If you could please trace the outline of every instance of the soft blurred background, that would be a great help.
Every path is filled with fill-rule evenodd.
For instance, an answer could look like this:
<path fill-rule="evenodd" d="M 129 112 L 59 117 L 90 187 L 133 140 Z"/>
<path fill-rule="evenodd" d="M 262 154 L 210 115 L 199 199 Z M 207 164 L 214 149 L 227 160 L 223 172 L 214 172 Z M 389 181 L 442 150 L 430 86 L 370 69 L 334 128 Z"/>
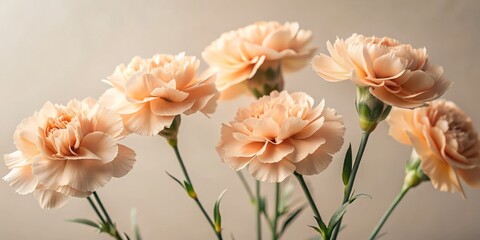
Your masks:
<path fill-rule="evenodd" d="M 318 46 L 320 52 L 326 52 L 325 42 L 340 37 L 345 38 L 356 32 L 368 35 L 389 36 L 417 47 L 427 47 L 431 62 L 444 66 L 445 76 L 456 82 L 444 97 L 454 101 L 472 116 L 476 128 L 480 130 L 480 80 L 479 58 L 480 54 L 480 1 L 355 1 L 254 1 L 224 1 L 220 0 L 196 1 L 13 1 L 1 0 L 0 5 L 0 131 L 0 154 L 15 151 L 12 136 L 16 125 L 48 101 L 64 104 L 72 98 L 98 97 L 108 86 L 99 81 L 112 73 L 116 65 L 127 62 L 134 56 L 150 57 L 156 53 L 185 53 L 200 57 L 203 48 L 223 33 L 260 20 L 299 21 L 301 28 L 314 31 L 313 45 Z M 120 229 L 130 233 L 130 208 L 136 208 L 142 233 L 145 239 L 214 239 L 212 232 L 194 203 L 164 172 L 182 176 L 173 152 L 162 138 L 131 135 L 123 142 L 137 151 L 138 161 L 130 174 L 120 179 L 114 179 L 99 193 Z M 216 113 L 209 119 L 200 114 L 183 118 L 180 137 L 180 147 L 193 181 L 202 200 L 210 212 L 219 193 L 224 189 L 229 189 L 221 206 L 225 239 L 251 240 L 255 237 L 254 211 L 235 173 L 221 162 L 214 149 L 219 137 L 221 123 L 230 120 L 238 107 L 247 104 L 251 99 L 244 98 L 229 102 L 220 103 Z M 425 183 L 410 192 L 383 228 L 388 233 L 381 239 L 480 239 L 480 190 L 466 189 L 466 201 L 459 195 L 435 191 L 430 183 Z M 382 123 L 372 136 L 356 181 L 356 192 L 370 194 L 374 199 L 360 199 L 348 210 L 345 221 L 347 227 L 341 232 L 340 239 L 366 239 L 379 218 L 398 192 L 403 182 L 403 167 L 410 154 L 410 148 L 399 144 L 387 135 L 387 125 Z M 64 221 L 73 218 L 95 218 L 93 212 L 85 199 L 73 199 L 60 210 L 41 210 L 32 195 L 22 196 L 17 194 L 4 182 L 0 182 L 0 239 L 39 239 L 60 240 L 109 239 L 90 228 Z M 318 101 L 323 99 L 345 117 L 347 129 L 346 142 L 352 142 L 354 149 L 358 147 L 360 134 L 354 109 L 354 86 L 349 82 L 334 84 L 320 79 L 309 66 L 300 72 L 286 76 L 286 86 L 289 91 L 306 91 Z M 329 168 L 317 176 L 308 178 L 323 216 L 328 219 L 341 202 L 343 187 L 340 175 L 345 145 Z M 284 239 L 307 239 L 316 233 L 306 225 L 315 224 L 308 208 L 288 231 Z M 271 184 L 264 184 L 272 200 Z M 9 171 L 0 165 L 0 176 Z M 303 198 L 303 193 L 298 190 L 295 195 Z M 269 238 L 267 228 L 263 237 Z"/>

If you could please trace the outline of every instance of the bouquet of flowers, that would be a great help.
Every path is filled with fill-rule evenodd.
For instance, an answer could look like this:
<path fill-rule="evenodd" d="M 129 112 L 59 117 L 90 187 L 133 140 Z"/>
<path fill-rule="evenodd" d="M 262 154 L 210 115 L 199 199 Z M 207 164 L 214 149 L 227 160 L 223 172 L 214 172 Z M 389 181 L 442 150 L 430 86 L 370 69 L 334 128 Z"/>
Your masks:
<path fill-rule="evenodd" d="M 139 227 L 134 222 L 134 234 L 125 233 L 119 229 L 97 193 L 112 179 L 124 176 L 132 170 L 137 159 L 135 150 L 122 144 L 121 140 L 131 134 L 162 137 L 173 148 L 184 177 L 169 175 L 179 185 L 198 207 L 212 231 L 212 239 L 224 239 L 221 211 L 220 203 L 225 191 L 220 194 L 212 210 L 204 208 L 188 170 L 188 161 L 182 158 L 178 136 L 182 115 L 191 115 L 200 112 L 208 116 L 214 113 L 217 105 L 225 101 L 233 101 L 240 95 L 250 95 L 252 101 L 239 108 L 233 120 L 220 126 L 221 136 L 216 147 L 220 161 L 236 172 L 256 212 L 257 239 L 261 239 L 265 222 L 273 240 L 280 239 L 291 224 L 308 206 L 313 215 L 311 227 L 317 235 L 317 239 L 337 239 L 347 210 L 358 198 L 371 196 L 354 192 L 354 185 L 369 138 L 379 124 L 385 120 L 389 126 L 389 133 L 397 142 L 412 146 L 412 153 L 406 162 L 404 183 L 398 195 L 373 229 L 369 239 L 377 238 L 382 227 L 397 205 L 411 189 L 424 182 L 430 182 L 435 189 L 446 192 L 458 192 L 465 197 L 461 181 L 472 187 L 480 187 L 480 144 L 479 137 L 468 115 L 452 102 L 440 98 L 453 83 L 443 77 L 443 68 L 431 63 L 425 48 L 417 48 L 388 37 L 370 37 L 359 34 L 327 43 L 328 54 L 316 55 L 316 48 L 309 46 L 313 32 L 300 28 L 298 23 L 259 22 L 223 34 L 203 50 L 202 56 L 209 67 L 205 72 L 199 72 L 200 60 L 182 53 L 175 55 L 157 54 L 150 58 L 134 57 L 127 65 L 121 64 L 103 81 L 110 86 L 98 99 L 71 100 L 66 105 L 47 103 L 37 112 L 26 118 L 18 125 L 13 137 L 17 150 L 4 156 L 5 164 L 10 171 L 3 179 L 19 194 L 33 194 L 42 209 L 53 209 L 63 207 L 70 197 L 86 198 L 98 219 L 74 219 L 70 221 L 87 225 L 118 240 L 141 239 Z M 355 106 L 362 135 L 356 154 L 349 143 L 345 156 L 334 155 L 349 141 L 343 138 L 346 130 L 341 115 L 328 106 L 328 102 L 302 92 L 289 92 L 285 89 L 284 74 L 302 69 L 310 63 L 317 75 L 330 82 L 350 80 L 357 86 Z M 344 162 L 341 177 L 344 183 L 343 200 L 330 218 L 321 215 L 305 177 L 322 173 L 334 159 Z M 295 185 L 286 181 L 293 176 L 297 180 L 308 204 L 298 206 L 288 199 Z M 265 196 L 261 191 L 262 184 L 272 184 L 275 188 L 274 196 Z M 268 200 L 272 201 L 273 213 L 266 208 Z M 248 174 L 255 179 L 255 185 L 250 187 Z"/>

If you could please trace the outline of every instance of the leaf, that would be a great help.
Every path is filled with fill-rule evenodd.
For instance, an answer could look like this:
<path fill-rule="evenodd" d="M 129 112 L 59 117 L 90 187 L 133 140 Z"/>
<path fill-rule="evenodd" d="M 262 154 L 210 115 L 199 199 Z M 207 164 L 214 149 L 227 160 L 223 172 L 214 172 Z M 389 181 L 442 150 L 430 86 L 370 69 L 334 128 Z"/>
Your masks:
<path fill-rule="evenodd" d="M 327 232 L 328 229 L 324 222 L 315 216 L 314 217 L 317 223 L 320 228 L 322 235 Z"/>
<path fill-rule="evenodd" d="M 308 226 L 313 229 L 319 233 L 321 233 L 321 230 L 317 227 L 309 225 Z"/>
<path fill-rule="evenodd" d="M 344 160 L 342 175 L 342 179 L 345 186 L 347 186 L 349 182 L 350 174 L 351 176 L 352 166 L 352 147 L 350 143 L 349 146 L 349 147 L 346 153 Z"/>
<path fill-rule="evenodd" d="M 220 203 L 223 197 L 227 190 L 226 188 L 220 195 L 215 203 L 214 208 L 214 219 L 215 231 L 217 232 L 221 232 L 221 218 L 220 207 Z"/>
<path fill-rule="evenodd" d="M 179 184 L 180 184 L 181 187 L 185 189 L 185 187 L 182 183 L 182 182 L 172 175 L 170 173 L 166 172 L 166 174 Z"/>
<path fill-rule="evenodd" d="M 365 194 L 357 194 L 349 199 L 349 201 L 344 204 L 339 208 L 335 211 L 330 220 L 328 226 L 328 235 L 330 235 L 333 230 L 337 225 L 340 220 L 346 212 L 348 206 L 354 202 L 357 199 L 365 196 L 371 198 L 369 195 Z"/>
<path fill-rule="evenodd" d="M 71 220 L 67 220 L 67 221 L 81 224 L 93 227 L 97 229 L 101 229 L 101 225 L 97 223 L 94 221 L 87 219 L 69 219 Z"/>
<path fill-rule="evenodd" d="M 131 240 L 132 239 L 128 236 L 129 235 L 124 232 L 124 234 L 127 239 L 127 240 Z"/>
<path fill-rule="evenodd" d="M 333 230 L 336 226 L 341 218 L 342 218 L 346 211 L 347 206 L 351 203 L 349 202 L 347 202 L 344 204 L 339 208 L 335 211 L 330 220 L 328 226 L 329 231 L 333 231 Z"/>
<path fill-rule="evenodd" d="M 131 208 L 131 222 L 134 233 L 135 240 L 141 240 L 142 238 L 140 234 L 139 226 L 138 225 L 137 211 L 134 207 L 132 210 Z"/>
<path fill-rule="evenodd" d="M 354 202 L 357 199 L 363 197 L 372 199 L 372 197 L 370 195 L 366 194 L 359 194 L 352 196 L 349 200 L 349 202 L 350 204 Z"/>
<path fill-rule="evenodd" d="M 300 213 L 304 210 L 306 206 L 302 206 L 287 216 L 287 218 L 283 224 L 280 231 L 279 236 L 283 235 L 283 234 L 287 228 Z"/>

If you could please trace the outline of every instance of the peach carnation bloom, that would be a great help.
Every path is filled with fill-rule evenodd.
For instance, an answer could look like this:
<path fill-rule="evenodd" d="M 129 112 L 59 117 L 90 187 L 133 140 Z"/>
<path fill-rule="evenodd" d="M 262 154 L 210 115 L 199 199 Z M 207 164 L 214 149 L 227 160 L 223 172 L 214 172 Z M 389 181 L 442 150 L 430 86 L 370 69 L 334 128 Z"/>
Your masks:
<path fill-rule="evenodd" d="M 137 57 L 133 58 L 127 66 L 119 65 L 111 76 L 105 81 L 112 86 L 101 97 L 99 102 L 106 107 L 119 113 L 123 120 L 126 130 L 142 135 L 156 135 L 166 127 L 170 126 L 175 116 L 184 113 L 188 115 L 200 111 L 206 114 L 213 113 L 216 107 L 216 100 L 218 96 L 214 81 L 214 75 L 196 76 L 200 62 L 194 57 L 186 56 L 182 53 L 175 56 L 158 54 L 148 59 L 144 59 Z"/>
<path fill-rule="evenodd" d="M 235 97 L 243 93 L 249 93 L 247 86 L 246 80 L 251 79 L 259 72 L 265 72 L 268 68 L 272 68 L 280 78 L 282 71 L 287 72 L 299 70 L 305 66 L 314 53 L 316 49 L 307 46 L 310 42 L 312 38 L 312 32 L 300 29 L 299 24 L 295 22 L 282 24 L 278 22 L 258 22 L 242 28 L 222 34 L 220 38 L 211 43 L 204 51 L 202 55 L 205 60 L 213 70 L 219 73 L 216 81 L 217 88 L 222 92 L 222 98 L 227 99 Z M 281 88 L 283 85 L 283 78 L 278 80 Z"/>
<path fill-rule="evenodd" d="M 387 120 L 390 126 L 389 134 L 398 141 L 403 144 L 412 145 L 419 156 L 422 168 L 425 173 L 430 179 L 434 187 L 440 191 L 455 192 L 461 192 L 463 195 L 463 189 L 460 183 L 460 178 L 469 185 L 475 187 L 480 187 L 480 142 L 479 137 L 473 126 L 470 118 L 452 102 L 443 100 L 431 102 L 430 106 L 413 110 L 393 108 Z"/>
<path fill-rule="evenodd" d="M 312 61 L 313 68 L 324 80 L 335 82 L 350 79 L 359 86 L 368 87 L 370 92 L 376 97 L 389 105 L 404 108 L 413 108 L 423 106 L 428 102 L 442 96 L 452 83 L 443 77 L 443 68 L 429 63 L 425 48 L 414 48 L 410 45 L 402 44 L 396 40 L 391 38 L 366 37 L 358 34 L 354 34 L 346 40 L 337 39 L 333 45 L 327 41 L 327 46 L 330 56 L 322 54 L 314 57 Z"/>
<path fill-rule="evenodd" d="M 69 197 L 86 197 L 109 182 L 112 177 L 121 177 L 125 175 L 132 169 L 136 156 L 134 151 L 118 142 L 122 138 L 123 124 L 120 116 L 100 106 L 94 99 L 89 98 L 82 101 L 72 100 L 66 106 L 53 104 L 48 101 L 40 111 L 25 119 L 18 125 L 14 134 L 14 142 L 18 150 L 4 156 L 5 163 L 11 171 L 3 178 L 19 194 L 33 193 L 42 208 L 58 208 L 67 203 Z"/>
<path fill-rule="evenodd" d="M 344 141 L 343 137 L 345 130 L 342 118 L 332 109 L 324 107 L 324 101 L 314 108 L 314 99 L 305 93 L 299 92 L 290 94 L 285 91 L 281 92 L 274 91 L 269 96 L 265 96 L 248 106 L 239 109 L 234 121 L 222 126 L 220 142 L 217 146 L 217 150 L 223 161 L 233 169 L 237 171 L 249 165 L 248 170 L 257 180 L 272 182 L 281 182 L 295 171 L 303 175 L 310 175 L 317 174 L 324 170 L 332 160 L 332 155 L 340 149 Z"/>

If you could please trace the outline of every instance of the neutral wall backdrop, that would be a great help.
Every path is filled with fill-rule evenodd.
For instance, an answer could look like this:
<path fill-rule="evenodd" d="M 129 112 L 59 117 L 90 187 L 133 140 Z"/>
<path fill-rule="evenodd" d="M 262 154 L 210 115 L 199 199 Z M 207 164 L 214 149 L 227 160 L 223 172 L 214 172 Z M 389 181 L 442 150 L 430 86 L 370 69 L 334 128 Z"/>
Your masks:
<path fill-rule="evenodd" d="M 319 52 L 326 52 L 325 42 L 338 37 L 345 38 L 356 32 L 368 35 L 390 36 L 418 47 L 427 47 L 431 62 L 444 66 L 445 76 L 456 82 L 444 97 L 454 101 L 471 115 L 476 127 L 480 130 L 479 91 L 480 1 L 264 1 L 223 1 L 219 0 L 197 1 L 1 1 L 0 6 L 0 133 L 0 154 L 15 151 L 12 138 L 16 125 L 48 101 L 64 104 L 72 98 L 98 97 L 108 86 L 99 81 L 112 73 L 116 65 L 127 62 L 134 56 L 149 57 L 157 53 L 185 53 L 199 57 L 204 47 L 224 32 L 261 20 L 298 21 L 302 28 L 312 30 L 314 34 L 312 45 L 319 46 Z M 129 213 L 131 208 L 137 208 L 142 233 L 145 239 L 215 239 L 196 206 L 173 181 L 166 176 L 165 171 L 182 176 L 174 154 L 162 138 L 131 135 L 124 140 L 125 144 L 135 149 L 138 155 L 136 166 L 126 177 L 115 179 L 99 192 L 120 229 L 130 232 Z M 180 147 L 200 196 L 210 212 L 215 199 L 224 188 L 229 189 L 222 204 L 223 221 L 226 240 L 231 233 L 239 240 L 254 240 L 254 212 L 241 185 L 233 171 L 221 163 L 214 149 L 219 137 L 221 123 L 232 119 L 237 108 L 252 100 L 243 98 L 220 104 L 215 114 L 209 119 L 200 114 L 183 118 L 180 136 Z M 465 201 L 460 195 L 435 191 L 430 183 L 424 183 L 409 193 L 383 229 L 388 233 L 382 239 L 480 239 L 480 190 L 467 188 Z M 403 167 L 412 149 L 396 142 L 388 136 L 386 124 L 381 124 L 372 136 L 356 182 L 357 192 L 370 194 L 374 199 L 359 199 L 347 213 L 341 239 L 366 239 L 372 228 L 401 187 L 403 180 Z M 32 195 L 22 196 L 17 194 L 4 182 L 0 182 L 0 239 L 39 239 L 58 240 L 110 239 L 84 226 L 65 222 L 65 218 L 95 218 L 85 199 L 73 199 L 63 208 L 49 211 L 40 209 Z M 344 116 L 347 128 L 346 141 L 357 148 L 360 136 L 354 109 L 354 86 L 349 82 L 334 84 L 320 79 L 309 66 L 302 71 L 286 76 L 286 86 L 289 91 L 306 91 L 318 101 L 324 98 L 327 104 Z M 329 168 L 321 174 L 309 178 L 322 214 L 329 217 L 342 201 L 342 186 L 340 175 L 345 145 Z M 309 208 L 288 231 L 284 239 L 307 239 L 315 234 L 307 225 L 315 223 Z M 2 164 L 0 176 L 9 172 Z M 270 194 L 271 185 L 263 184 Z M 304 197 L 298 190 L 297 197 Z"/>

